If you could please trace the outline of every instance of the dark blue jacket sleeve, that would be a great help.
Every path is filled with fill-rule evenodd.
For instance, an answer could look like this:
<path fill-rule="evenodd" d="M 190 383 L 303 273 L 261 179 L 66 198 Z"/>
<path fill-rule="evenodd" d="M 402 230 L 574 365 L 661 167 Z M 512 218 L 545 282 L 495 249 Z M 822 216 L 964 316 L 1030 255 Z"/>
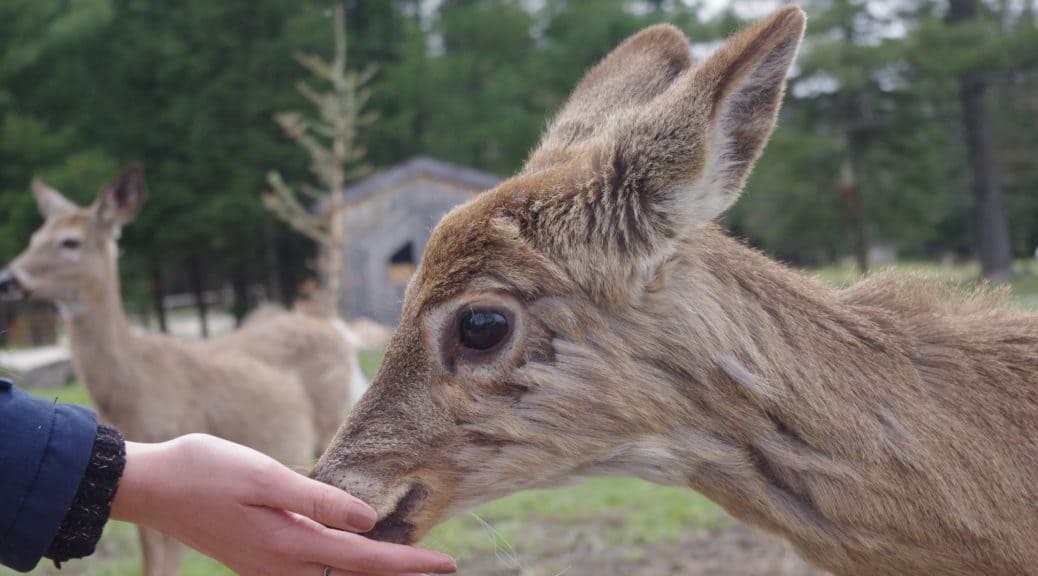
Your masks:
<path fill-rule="evenodd" d="M 64 405 L 32 396 L 12 386 L 9 381 L 0 379 L 0 563 L 19 571 L 31 571 L 46 552 L 71 504 L 90 459 L 97 428 L 96 414 L 82 406 Z"/>

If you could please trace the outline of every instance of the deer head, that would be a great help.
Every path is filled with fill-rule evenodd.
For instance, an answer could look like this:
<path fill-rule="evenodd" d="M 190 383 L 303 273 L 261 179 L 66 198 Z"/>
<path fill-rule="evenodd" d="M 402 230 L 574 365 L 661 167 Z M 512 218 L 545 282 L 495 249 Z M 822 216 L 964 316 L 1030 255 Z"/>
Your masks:
<path fill-rule="evenodd" d="M 374 538 L 412 543 L 434 525 L 471 506 L 518 490 L 557 485 L 576 475 L 633 474 L 659 482 L 687 483 L 660 462 L 670 457 L 658 438 L 672 432 L 676 409 L 683 421 L 697 421 L 696 405 L 660 376 L 666 354 L 641 363 L 654 350 L 695 348 L 694 335 L 667 334 L 658 320 L 671 313 L 658 297 L 677 251 L 714 231 L 710 223 L 734 202 L 775 124 L 787 75 L 803 34 L 806 16 L 792 5 L 735 36 L 706 61 L 693 66 L 688 41 L 673 26 L 653 26 L 627 40 L 585 75 L 520 174 L 449 213 L 437 226 L 406 294 L 401 320 L 376 379 L 316 466 L 312 476 L 348 491 L 372 504 L 381 515 Z M 705 442 L 685 444 L 707 453 L 712 448 Z"/>
<path fill-rule="evenodd" d="M 32 235 L 29 246 L 0 273 L 0 294 L 6 298 L 32 297 L 56 302 L 66 312 L 75 311 L 118 289 L 116 266 L 117 249 L 115 244 L 121 227 L 133 219 L 142 206 L 146 196 L 143 172 L 140 167 L 134 166 L 126 169 L 109 182 L 90 207 L 79 207 L 39 180 L 33 180 L 32 190 L 45 223 Z"/>

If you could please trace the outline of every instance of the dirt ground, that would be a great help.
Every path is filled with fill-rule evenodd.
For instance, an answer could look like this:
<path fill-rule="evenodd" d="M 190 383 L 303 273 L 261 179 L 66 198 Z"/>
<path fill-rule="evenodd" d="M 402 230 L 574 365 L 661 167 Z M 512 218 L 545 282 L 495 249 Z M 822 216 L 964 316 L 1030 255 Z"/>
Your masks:
<path fill-rule="evenodd" d="M 660 546 L 646 554 L 642 561 L 610 572 L 576 572 L 573 574 L 625 574 L 631 576 L 822 576 L 827 574 L 811 567 L 798 557 L 791 547 L 783 541 L 739 526 L 725 533 L 699 535 L 679 543 Z"/>
<path fill-rule="evenodd" d="M 568 542 L 553 540 L 549 550 L 545 550 L 535 558 L 516 558 L 504 550 L 494 557 L 483 558 L 462 563 L 459 573 L 466 576 L 484 575 L 493 576 L 826 576 L 825 572 L 812 568 L 797 556 L 790 546 L 781 540 L 740 526 L 733 526 L 723 531 L 695 534 L 676 542 L 641 547 L 630 545 L 614 545 L 596 538 L 597 530 L 578 531 Z"/>

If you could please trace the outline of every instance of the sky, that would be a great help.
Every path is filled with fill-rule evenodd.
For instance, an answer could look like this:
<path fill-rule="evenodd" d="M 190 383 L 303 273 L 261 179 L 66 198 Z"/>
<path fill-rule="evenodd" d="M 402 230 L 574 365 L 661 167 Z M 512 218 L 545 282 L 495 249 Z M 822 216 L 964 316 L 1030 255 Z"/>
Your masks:
<path fill-rule="evenodd" d="M 764 15 L 774 9 L 783 2 L 775 0 L 739 0 L 734 3 L 735 9 L 741 16 L 752 17 Z M 703 0 L 704 12 L 704 16 L 710 17 L 721 11 L 729 4 L 730 0 Z"/>

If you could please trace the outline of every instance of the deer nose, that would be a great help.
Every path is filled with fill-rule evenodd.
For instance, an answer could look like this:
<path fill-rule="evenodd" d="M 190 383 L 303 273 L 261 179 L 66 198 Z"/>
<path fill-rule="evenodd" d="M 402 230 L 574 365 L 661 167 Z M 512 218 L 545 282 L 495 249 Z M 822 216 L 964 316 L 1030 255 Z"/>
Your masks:
<path fill-rule="evenodd" d="M 15 298 L 20 296 L 22 291 L 21 290 L 18 280 L 10 270 L 6 269 L 0 271 L 0 297 L 7 299 L 8 298 Z"/>

